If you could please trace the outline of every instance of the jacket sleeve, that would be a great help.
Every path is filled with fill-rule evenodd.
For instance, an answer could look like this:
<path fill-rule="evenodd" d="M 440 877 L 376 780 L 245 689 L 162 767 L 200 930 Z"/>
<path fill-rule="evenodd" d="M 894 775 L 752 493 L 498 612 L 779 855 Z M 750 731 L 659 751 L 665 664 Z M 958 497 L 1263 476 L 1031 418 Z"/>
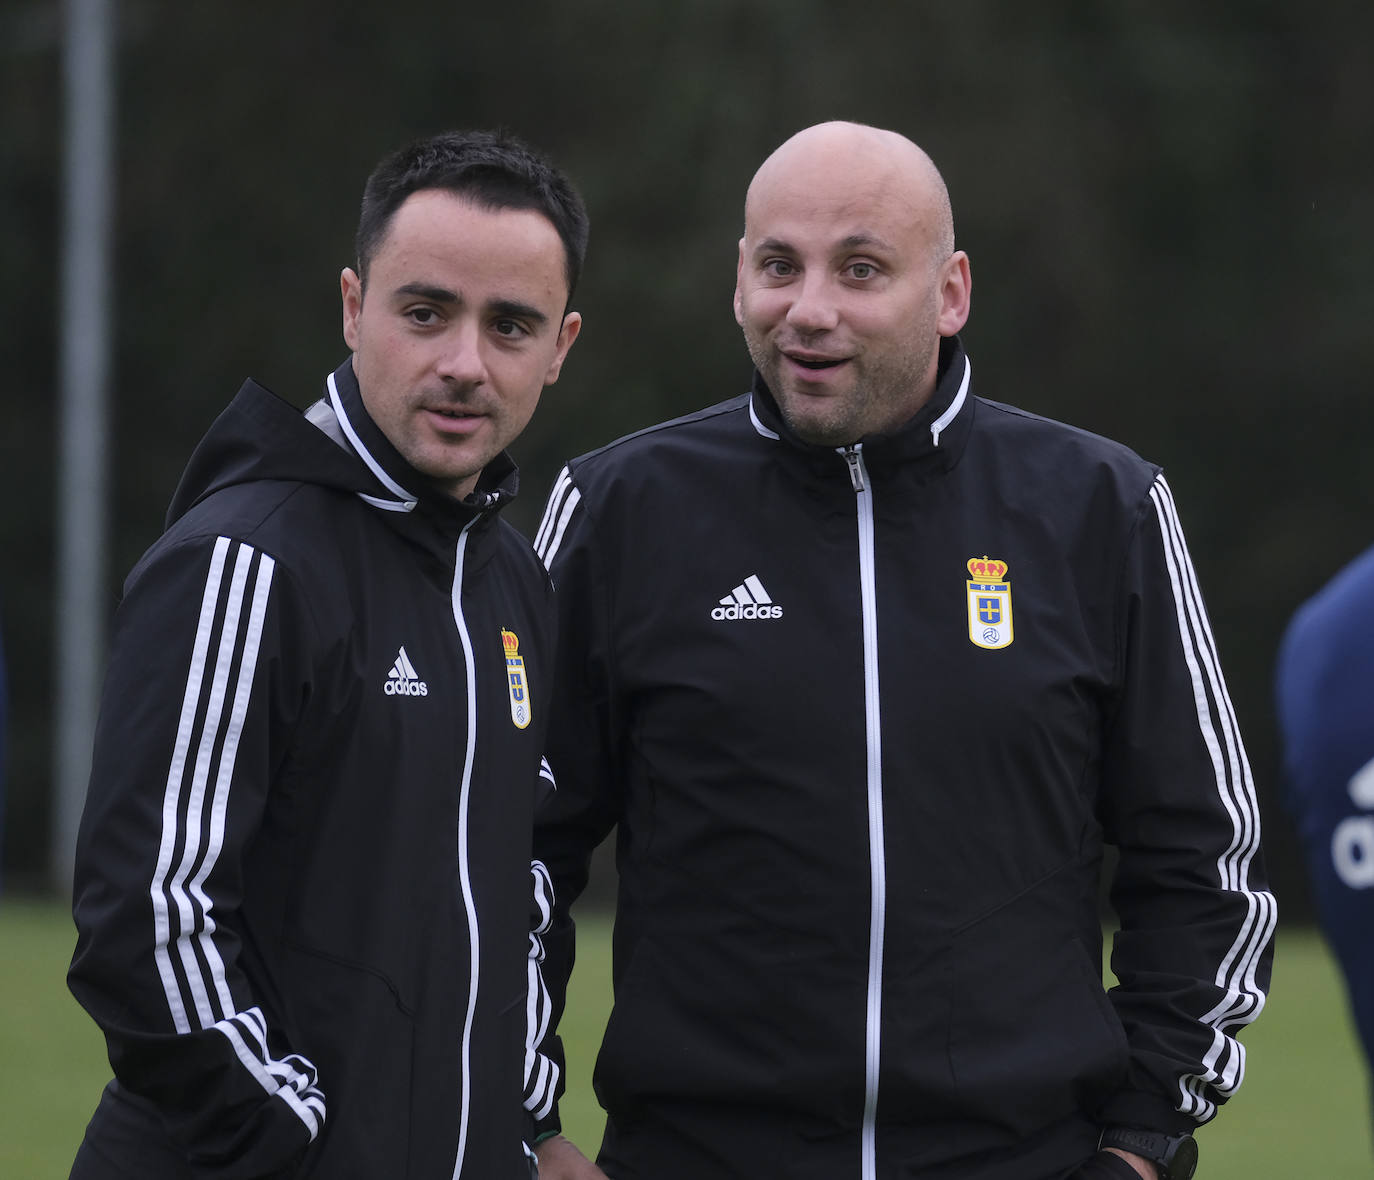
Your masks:
<path fill-rule="evenodd" d="M 523 1097 L 524 1107 L 532 1119 L 535 1138 L 554 1127 L 547 1126 L 554 1112 L 557 1097 L 562 1091 L 562 1063 L 549 1054 L 552 1005 L 542 971 L 546 956 L 544 941 L 552 923 L 553 901 L 552 885 L 547 867 L 538 860 L 531 862 L 531 914 L 528 957 L 527 1026 Z"/>
<path fill-rule="evenodd" d="M 575 925 L 569 909 L 587 886 L 592 854 L 617 823 L 622 793 L 619 761 L 612 735 L 614 729 L 609 596 L 601 560 L 596 548 L 594 522 L 569 469 L 565 468 L 556 481 L 534 544 L 553 580 L 559 619 L 559 638 L 553 711 L 548 742 L 548 757 L 558 784 L 535 816 L 534 853 L 550 875 L 553 897 L 548 929 L 543 933 L 544 975 L 551 1015 L 541 1050 L 558 1071 L 557 1096 L 563 1092 L 565 1069 L 564 1049 L 557 1032 L 575 959 Z M 561 1129 L 556 1100 L 536 1126 L 540 1136 Z"/>
<path fill-rule="evenodd" d="M 1260 853 L 1259 815 L 1253 781 L 1191 561 L 1167 483 L 1158 475 L 1141 507 L 1125 565 L 1118 629 L 1120 696 L 1106 736 L 1100 810 L 1106 838 L 1120 853 L 1110 896 L 1120 922 L 1111 961 L 1119 983 L 1110 993 L 1130 1044 L 1130 1068 L 1126 1086 L 1104 1104 L 1103 1122 L 1180 1132 L 1210 1119 L 1242 1082 L 1246 1056 L 1235 1035 L 1262 1010 L 1270 972 L 1277 904 L 1266 886 Z"/>
<path fill-rule="evenodd" d="M 241 541 L 220 537 L 156 546 L 131 575 L 117 615 L 95 744 L 91 781 L 77 844 L 74 899 L 78 944 L 69 975 L 70 989 L 104 1031 L 114 1072 L 123 1088 L 156 1104 L 166 1127 L 201 1177 L 290 1177 L 325 1121 L 325 1102 L 312 1064 L 267 1021 L 270 1004 L 253 992 L 241 966 L 247 935 L 241 923 L 244 854 L 260 827 L 274 771 L 280 764 L 302 691 L 289 668 L 309 623 L 273 559 Z"/>

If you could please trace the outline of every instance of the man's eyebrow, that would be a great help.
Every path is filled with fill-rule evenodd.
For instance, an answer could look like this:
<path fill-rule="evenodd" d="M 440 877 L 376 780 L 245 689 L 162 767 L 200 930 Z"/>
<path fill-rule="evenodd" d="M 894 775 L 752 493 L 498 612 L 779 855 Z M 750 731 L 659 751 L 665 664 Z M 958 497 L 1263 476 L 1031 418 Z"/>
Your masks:
<path fill-rule="evenodd" d="M 778 238 L 769 237 L 759 240 L 756 244 L 753 251 L 754 254 L 769 253 L 794 253 L 794 248 L 790 243 Z"/>
<path fill-rule="evenodd" d="M 845 251 L 875 248 L 890 251 L 896 249 L 891 242 L 877 234 L 869 231 L 857 231 L 840 240 L 836 245 L 836 249 Z M 795 253 L 795 248 L 790 242 L 774 237 L 769 237 L 760 240 L 754 247 L 754 254 L 771 253 Z"/>
<path fill-rule="evenodd" d="M 520 319 L 541 326 L 549 321 L 548 315 L 536 307 L 515 299 L 495 299 L 488 303 L 487 310 L 490 314 L 506 318 Z M 394 296 L 420 298 L 437 304 L 450 305 L 462 302 L 460 294 L 450 289 L 420 282 L 409 282 L 395 289 Z"/>
<path fill-rule="evenodd" d="M 872 247 L 890 251 L 895 249 L 892 243 L 878 235 L 867 231 L 860 231 L 844 238 L 839 244 L 843 249 L 849 250 L 862 249 Z"/>
<path fill-rule="evenodd" d="M 452 290 L 420 282 L 409 282 L 395 289 L 394 295 L 418 297 L 435 303 L 450 304 L 459 302 L 460 296 Z"/>
<path fill-rule="evenodd" d="M 543 311 L 531 305 L 516 300 L 504 299 L 492 300 L 488 305 L 488 309 L 492 314 L 503 317 L 524 320 L 537 325 L 542 325 L 548 322 L 549 318 Z"/>

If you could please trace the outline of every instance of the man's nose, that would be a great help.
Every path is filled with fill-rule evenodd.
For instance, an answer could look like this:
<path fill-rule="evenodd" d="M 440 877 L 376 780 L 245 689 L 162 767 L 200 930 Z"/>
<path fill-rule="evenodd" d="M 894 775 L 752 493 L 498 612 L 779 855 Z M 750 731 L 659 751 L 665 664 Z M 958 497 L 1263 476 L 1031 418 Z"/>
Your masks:
<path fill-rule="evenodd" d="M 795 290 L 795 297 L 787 313 L 787 323 L 799 332 L 812 333 L 830 330 L 836 327 L 838 322 L 838 311 L 833 291 L 825 276 L 814 276 L 807 275 Z"/>
<path fill-rule="evenodd" d="M 446 380 L 465 387 L 472 387 L 486 382 L 487 375 L 479 328 L 475 323 L 464 322 L 458 325 L 447 335 L 436 365 L 436 372 Z"/>

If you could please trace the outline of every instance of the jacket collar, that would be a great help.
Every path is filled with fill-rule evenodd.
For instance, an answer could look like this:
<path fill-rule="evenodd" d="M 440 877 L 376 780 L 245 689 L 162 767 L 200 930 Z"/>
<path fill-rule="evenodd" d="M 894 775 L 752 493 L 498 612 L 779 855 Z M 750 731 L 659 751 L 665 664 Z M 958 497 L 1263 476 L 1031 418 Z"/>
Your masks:
<path fill-rule="evenodd" d="M 974 406 L 971 384 L 971 365 L 957 336 L 941 339 L 935 391 L 914 417 L 891 434 L 873 435 L 859 440 L 867 464 L 880 467 L 914 462 L 935 463 L 939 470 L 948 470 L 958 461 L 971 428 Z M 749 400 L 750 419 L 757 433 L 818 457 L 847 450 L 806 443 L 794 434 L 783 419 L 774 397 L 756 370 Z"/>
<path fill-rule="evenodd" d="M 416 470 L 398 451 L 366 411 L 350 357 L 327 377 L 325 400 L 337 423 L 318 423 L 326 433 L 340 441 L 331 426 L 336 425 L 348 447 L 369 469 L 379 484 L 376 495 L 358 491 L 359 498 L 382 511 L 409 514 L 418 508 L 442 518 L 462 517 L 463 521 L 497 512 L 517 496 L 519 480 L 517 467 L 504 450 L 483 469 L 473 493 L 461 501 L 435 488 L 429 478 Z"/>

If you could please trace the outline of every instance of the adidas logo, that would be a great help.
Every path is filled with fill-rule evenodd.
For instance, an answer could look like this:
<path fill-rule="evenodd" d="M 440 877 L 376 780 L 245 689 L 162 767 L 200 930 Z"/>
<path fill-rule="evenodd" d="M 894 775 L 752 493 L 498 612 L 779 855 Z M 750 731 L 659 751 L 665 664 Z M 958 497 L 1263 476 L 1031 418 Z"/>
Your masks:
<path fill-rule="evenodd" d="M 756 575 L 750 575 L 728 595 L 720 600 L 720 604 L 712 610 L 711 617 L 716 620 L 764 620 L 782 618 L 783 609 L 775 604 Z"/>
<path fill-rule="evenodd" d="M 428 690 L 427 683 L 420 679 L 402 644 L 399 650 L 397 658 L 384 685 L 385 694 L 395 696 L 427 696 Z"/>

